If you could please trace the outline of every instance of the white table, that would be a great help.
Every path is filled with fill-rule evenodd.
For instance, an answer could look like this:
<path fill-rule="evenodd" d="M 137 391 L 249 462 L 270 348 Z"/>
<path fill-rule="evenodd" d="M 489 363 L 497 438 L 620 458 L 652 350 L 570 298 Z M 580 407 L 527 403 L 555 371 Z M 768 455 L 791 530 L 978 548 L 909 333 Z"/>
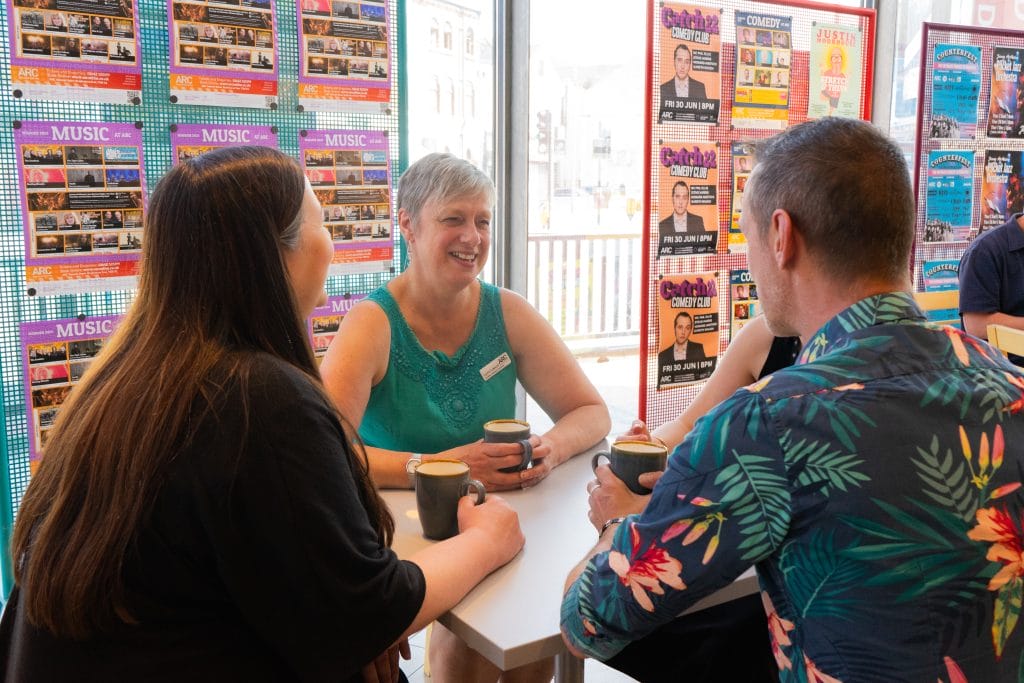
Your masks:
<path fill-rule="evenodd" d="M 568 573 L 596 543 L 596 532 L 587 519 L 588 508 L 586 483 L 593 478 L 590 463 L 592 454 L 608 447 L 602 443 L 555 469 L 547 479 L 529 490 L 500 493 L 517 511 L 527 541 L 523 551 L 508 564 L 485 579 L 454 608 L 439 619 L 443 624 L 500 669 L 508 670 L 552 656 L 556 657 L 556 682 L 583 681 L 583 663 L 568 653 L 559 631 L 560 609 L 564 583 Z M 408 557 L 433 542 L 423 538 L 417 514 L 414 492 L 407 490 L 383 491 L 383 497 L 394 516 L 396 527 L 393 548 L 400 557 Z M 695 611 L 758 591 L 757 581 L 752 568 L 730 586 L 706 598 L 688 611 Z"/>

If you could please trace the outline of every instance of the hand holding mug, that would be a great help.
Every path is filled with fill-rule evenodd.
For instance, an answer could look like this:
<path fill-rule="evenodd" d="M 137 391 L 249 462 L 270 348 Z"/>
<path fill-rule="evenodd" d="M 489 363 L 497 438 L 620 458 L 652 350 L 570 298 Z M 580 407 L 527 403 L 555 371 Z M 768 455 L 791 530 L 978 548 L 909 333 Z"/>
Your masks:
<path fill-rule="evenodd" d="M 531 434 L 529 422 L 513 419 L 498 419 L 491 420 L 484 424 L 484 443 L 518 443 L 522 449 L 522 456 L 520 464 L 514 467 L 500 469 L 500 471 L 509 473 L 524 470 L 530 467 L 533 455 L 533 448 L 530 438 Z"/>
<path fill-rule="evenodd" d="M 476 492 L 474 506 L 484 503 L 486 493 L 483 484 L 469 477 L 469 467 L 466 463 L 456 460 L 433 460 L 410 465 L 409 469 L 414 478 L 418 513 L 424 536 L 433 540 L 443 540 L 456 535 L 459 531 L 458 511 L 460 499 L 472 489 Z"/>
<path fill-rule="evenodd" d="M 596 453 L 592 459 L 592 467 L 596 471 L 602 459 L 606 459 L 613 473 L 634 493 L 643 495 L 651 493 L 651 489 L 640 484 L 639 477 L 643 473 L 662 471 L 666 466 L 668 449 L 663 445 L 645 441 L 633 440 L 635 441 L 618 441 L 613 443 L 609 451 Z"/>

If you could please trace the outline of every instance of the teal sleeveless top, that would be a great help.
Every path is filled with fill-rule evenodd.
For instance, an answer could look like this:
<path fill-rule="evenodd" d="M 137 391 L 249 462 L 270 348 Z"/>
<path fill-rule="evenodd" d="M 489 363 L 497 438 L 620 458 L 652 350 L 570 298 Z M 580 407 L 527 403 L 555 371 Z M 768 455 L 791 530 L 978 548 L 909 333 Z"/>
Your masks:
<path fill-rule="evenodd" d="M 499 289 L 481 281 L 481 297 L 474 330 L 468 341 L 450 357 L 442 351 L 426 351 L 407 324 L 396 302 L 384 285 L 367 296 L 386 312 L 391 330 L 391 338 L 388 367 L 384 377 L 372 390 L 359 431 L 360 436 L 367 445 L 391 450 L 434 453 L 476 441 L 483 437 L 483 424 L 489 420 L 515 417 L 516 364 L 506 334 Z M 507 353 L 506 365 L 486 381 L 481 374 L 481 370 Z"/>

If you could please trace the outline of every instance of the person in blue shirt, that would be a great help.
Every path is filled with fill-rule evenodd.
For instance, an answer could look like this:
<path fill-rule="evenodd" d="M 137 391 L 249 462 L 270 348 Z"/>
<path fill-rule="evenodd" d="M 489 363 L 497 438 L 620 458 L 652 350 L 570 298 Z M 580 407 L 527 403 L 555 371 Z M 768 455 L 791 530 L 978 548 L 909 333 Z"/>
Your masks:
<path fill-rule="evenodd" d="M 1024 636 L 1016 630 L 1024 584 L 1021 471 L 1023 467 L 1024 374 L 989 345 L 958 330 L 928 323 L 910 293 L 909 257 L 914 238 L 914 196 L 901 150 L 868 122 L 828 117 L 798 125 L 757 145 L 756 166 L 744 194 L 741 228 L 749 244 L 750 267 L 771 333 L 808 340 L 795 364 L 740 390 L 700 419 L 673 455 L 649 497 L 635 497 L 603 466 L 590 485 L 590 517 L 600 542 L 569 575 L 561 615 L 565 643 L 576 654 L 606 659 L 756 566 L 770 640 L 781 681 L 1017 681 Z"/>
<path fill-rule="evenodd" d="M 959 270 L 960 297 L 959 304 L 965 331 L 987 340 L 987 325 L 998 324 L 1024 330 L 1024 215 L 1017 213 L 1003 225 L 980 235 L 972 242 L 961 259 Z M 1011 360 L 1018 365 L 1024 365 L 1024 357 L 1012 356 Z"/>

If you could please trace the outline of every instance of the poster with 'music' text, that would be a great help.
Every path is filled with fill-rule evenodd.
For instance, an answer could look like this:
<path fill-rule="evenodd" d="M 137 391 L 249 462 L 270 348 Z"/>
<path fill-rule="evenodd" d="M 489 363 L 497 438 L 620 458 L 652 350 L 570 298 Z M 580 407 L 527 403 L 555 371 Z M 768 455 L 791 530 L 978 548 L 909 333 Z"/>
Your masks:
<path fill-rule="evenodd" d="M 276 109 L 278 102 L 278 64 L 279 54 L 275 24 L 275 0 L 168 0 L 168 22 L 170 33 L 170 97 L 172 103 L 199 105 Z"/>
<path fill-rule="evenodd" d="M 78 383 L 120 320 L 121 315 L 114 315 L 22 323 L 19 328 L 23 354 L 25 395 L 28 420 L 30 472 L 35 473 L 56 417 L 74 386 Z"/>
<path fill-rule="evenodd" d="M 339 331 L 342 320 L 355 304 L 365 298 L 365 294 L 359 293 L 340 296 L 329 296 L 325 304 L 314 309 L 308 321 L 308 330 L 314 354 L 318 364 L 320 363 L 332 341 Z"/>
<path fill-rule="evenodd" d="M 716 252 L 719 232 L 718 192 L 718 143 L 663 141 L 658 148 L 658 221 L 657 254 L 659 258 Z"/>
<path fill-rule="evenodd" d="M 931 122 L 929 138 L 945 138 L 970 139 L 975 137 L 977 126 L 978 104 L 981 88 L 981 48 L 973 45 L 935 44 L 933 54 L 931 79 L 932 93 Z"/>
<path fill-rule="evenodd" d="M 278 148 L 276 131 L 270 126 L 257 126 L 226 124 L 174 124 L 171 128 L 172 162 L 175 164 L 215 149 L 232 146 L 248 145 Z"/>
<path fill-rule="evenodd" d="M 44 295 L 134 288 L 144 235 L 143 220 L 145 190 L 141 127 L 125 123 L 38 121 L 16 121 L 14 134 L 25 244 L 25 275 L 30 294 Z"/>
<path fill-rule="evenodd" d="M 347 111 L 377 113 L 385 112 L 390 101 L 391 85 L 390 60 L 392 50 L 389 40 L 389 3 L 385 0 L 300 0 L 297 4 L 299 35 L 299 105 L 306 109 L 317 111 Z M 467 38 L 467 50 L 471 49 L 472 38 Z"/>
<path fill-rule="evenodd" d="M 10 44 L 11 84 L 15 97 L 46 100 L 139 105 L 141 101 L 142 70 L 140 56 L 138 9 L 136 0 L 7 0 L 8 31 Z"/>
<path fill-rule="evenodd" d="M 391 268 L 394 251 L 390 195 L 391 184 L 387 134 L 380 131 L 352 130 L 303 130 L 299 140 L 300 154 L 304 171 L 322 207 L 325 225 L 331 232 L 334 244 L 334 255 L 329 271 L 330 275 L 384 272 Z"/>
<path fill-rule="evenodd" d="M 682 275 L 666 275 L 660 280 L 657 300 L 658 324 L 657 386 L 659 390 L 708 379 L 716 366 L 719 346 L 719 325 L 717 280 L 714 271 Z"/>
<path fill-rule="evenodd" d="M 974 171 L 974 153 L 970 151 L 935 150 L 930 152 L 928 157 L 926 207 L 924 242 L 946 242 L 967 240 L 971 227 L 973 211 Z"/>

